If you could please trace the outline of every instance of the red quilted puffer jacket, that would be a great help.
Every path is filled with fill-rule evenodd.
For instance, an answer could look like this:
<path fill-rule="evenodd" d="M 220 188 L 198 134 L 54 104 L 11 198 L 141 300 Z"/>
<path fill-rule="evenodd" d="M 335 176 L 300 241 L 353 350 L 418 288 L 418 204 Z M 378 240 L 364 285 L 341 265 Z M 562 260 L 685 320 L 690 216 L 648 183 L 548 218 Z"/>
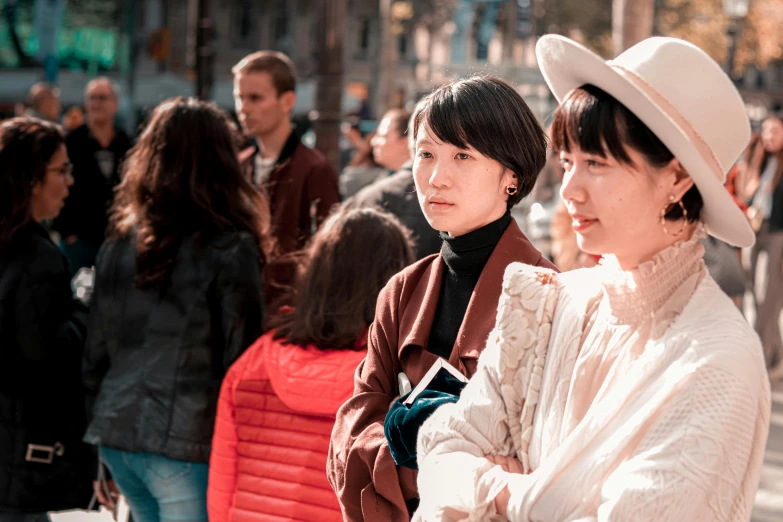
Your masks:
<path fill-rule="evenodd" d="M 316 348 L 285 345 L 273 339 L 272 331 L 263 336 L 241 356 L 230 369 L 222 385 L 211 454 L 208 495 L 209 522 L 308 521 L 342 521 L 338 500 L 327 480 L 325 469 L 331 433 L 337 409 L 352 395 L 354 371 L 366 354 L 366 350 L 320 350 Z"/>

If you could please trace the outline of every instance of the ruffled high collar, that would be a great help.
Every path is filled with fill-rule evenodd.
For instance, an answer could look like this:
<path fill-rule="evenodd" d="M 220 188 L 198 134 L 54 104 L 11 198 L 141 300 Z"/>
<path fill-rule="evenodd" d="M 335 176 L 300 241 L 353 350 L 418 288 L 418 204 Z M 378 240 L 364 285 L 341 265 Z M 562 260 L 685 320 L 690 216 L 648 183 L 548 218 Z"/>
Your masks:
<path fill-rule="evenodd" d="M 689 240 L 681 241 L 659 252 L 650 260 L 631 270 L 622 270 L 614 256 L 608 256 L 603 263 L 603 274 L 602 285 L 608 300 L 611 315 L 614 323 L 633 325 L 655 318 L 667 310 L 673 311 L 671 315 L 678 315 L 691 296 L 706 270 L 703 260 L 704 249 L 699 240 L 706 236 L 703 227 L 699 227 Z M 670 306 L 665 306 L 673 300 L 678 301 Z"/>

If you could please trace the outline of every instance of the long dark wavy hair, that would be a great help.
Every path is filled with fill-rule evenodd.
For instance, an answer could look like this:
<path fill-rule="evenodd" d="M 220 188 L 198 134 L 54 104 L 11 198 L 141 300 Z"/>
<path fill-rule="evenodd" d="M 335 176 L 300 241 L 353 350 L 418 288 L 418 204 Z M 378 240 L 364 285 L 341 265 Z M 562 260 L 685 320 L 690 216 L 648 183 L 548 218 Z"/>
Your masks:
<path fill-rule="evenodd" d="M 390 278 L 415 260 L 409 231 L 391 214 L 371 208 L 353 209 L 344 206 L 338 208 L 322 226 L 312 239 L 302 260 L 293 301 L 293 311 L 275 316 L 270 321 L 270 326 L 276 329 L 275 338 L 284 339 L 286 343 L 300 345 L 314 345 L 321 349 L 352 349 L 363 336 L 368 326 L 373 322 L 377 297 Z"/>
<path fill-rule="evenodd" d="M 47 167 L 52 157 L 66 141 L 58 125 L 29 117 L 16 117 L 0 124 L 0 250 L 7 250 L 27 223 L 32 219 L 31 206 L 33 187 L 45 179 Z"/>
<path fill-rule="evenodd" d="M 255 238 L 262 253 L 259 263 L 264 263 L 268 246 L 269 211 L 266 200 L 241 173 L 230 122 L 227 116 L 213 104 L 181 97 L 163 102 L 153 111 L 149 123 L 125 162 L 123 180 L 118 187 L 111 214 L 109 237 L 114 240 L 135 234 L 137 252 L 135 285 L 140 289 L 164 285 L 168 282 L 181 241 L 192 236 L 198 245 L 205 245 L 218 234 L 228 231 L 249 233 Z"/>

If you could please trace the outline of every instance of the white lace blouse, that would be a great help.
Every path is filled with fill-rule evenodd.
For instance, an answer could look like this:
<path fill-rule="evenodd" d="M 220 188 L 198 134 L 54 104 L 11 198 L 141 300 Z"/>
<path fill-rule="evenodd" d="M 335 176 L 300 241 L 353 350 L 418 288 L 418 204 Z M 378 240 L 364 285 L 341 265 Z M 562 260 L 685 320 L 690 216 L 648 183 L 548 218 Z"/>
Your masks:
<path fill-rule="evenodd" d="M 748 521 L 757 488 L 769 424 L 770 394 L 760 343 L 749 325 L 708 274 L 702 262 L 703 249 L 696 238 L 662 251 L 652 260 L 631 271 L 623 271 L 614 263 L 560 275 L 522 264 L 508 266 L 496 324 L 478 368 L 457 404 L 441 407 L 420 429 L 418 445 L 420 507 L 413 520 L 438 521 L 503 520 L 495 514 L 493 498 L 507 485 L 511 494 L 507 520 L 546 522 L 586 521 L 617 522 Z M 485 455 L 516 455 L 528 474 L 512 476 L 485 459 Z"/>

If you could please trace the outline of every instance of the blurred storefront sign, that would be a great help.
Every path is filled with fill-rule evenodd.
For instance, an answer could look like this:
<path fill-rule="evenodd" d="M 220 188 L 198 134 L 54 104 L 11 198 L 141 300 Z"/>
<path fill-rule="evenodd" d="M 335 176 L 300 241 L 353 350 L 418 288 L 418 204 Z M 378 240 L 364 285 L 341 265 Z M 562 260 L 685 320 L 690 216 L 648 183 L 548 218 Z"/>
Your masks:
<path fill-rule="evenodd" d="M 61 67 L 72 70 L 81 69 L 87 71 L 110 71 L 116 68 L 118 49 L 119 33 L 117 29 L 93 27 L 68 28 L 64 27 L 59 30 L 56 41 L 52 38 L 39 39 L 39 33 L 32 23 L 16 23 L 16 32 L 20 39 L 20 43 L 28 56 L 38 56 L 42 53 L 49 55 L 52 51 L 50 45 L 54 45 L 54 50 Z M 20 58 L 13 48 L 9 28 L 5 20 L 0 19 L 0 68 L 15 68 L 20 66 Z M 42 43 L 46 48 L 41 48 Z"/>

